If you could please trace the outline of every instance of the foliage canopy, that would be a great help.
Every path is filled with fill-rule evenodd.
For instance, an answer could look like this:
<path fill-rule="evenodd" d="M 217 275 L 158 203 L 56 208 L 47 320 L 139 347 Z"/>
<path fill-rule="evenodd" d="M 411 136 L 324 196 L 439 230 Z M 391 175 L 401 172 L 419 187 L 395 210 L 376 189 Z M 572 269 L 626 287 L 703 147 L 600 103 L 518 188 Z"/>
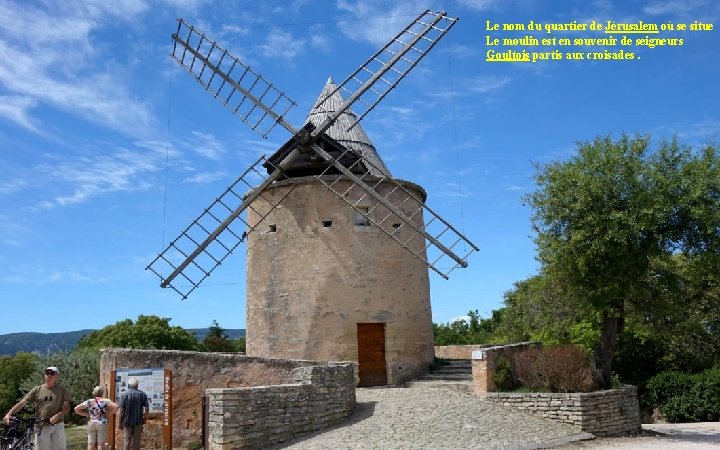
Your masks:
<path fill-rule="evenodd" d="M 113 347 L 144 349 L 198 350 L 198 345 L 195 336 L 178 326 L 169 326 L 170 318 L 162 318 L 155 316 L 139 315 L 136 323 L 129 319 L 118 321 L 113 325 L 107 326 L 100 330 L 95 331 L 80 339 L 77 346 L 78 349 Z"/>
<path fill-rule="evenodd" d="M 640 327 L 668 319 L 668 314 L 679 314 L 687 300 L 712 310 L 706 295 L 693 289 L 692 285 L 716 286 L 720 255 L 720 159 L 714 146 L 707 146 L 699 152 L 680 146 L 676 140 L 662 143 L 655 152 L 650 151 L 648 137 L 623 135 L 617 141 L 608 136 L 580 144 L 577 155 L 565 161 L 536 166 L 536 190 L 524 199 L 533 209 L 532 221 L 541 269 L 537 277 L 518 284 L 508 298 L 510 307 L 531 291 L 538 304 L 523 301 L 524 307 L 542 311 L 525 317 L 525 329 L 549 331 L 526 321 L 539 319 L 548 325 L 548 315 L 559 319 L 553 334 L 568 334 L 574 330 L 598 330 L 595 348 L 596 382 L 607 387 L 611 382 L 611 366 L 618 334 L 622 334 L 627 316 L 633 316 Z M 694 333 L 700 333 L 718 324 L 697 323 Z"/>

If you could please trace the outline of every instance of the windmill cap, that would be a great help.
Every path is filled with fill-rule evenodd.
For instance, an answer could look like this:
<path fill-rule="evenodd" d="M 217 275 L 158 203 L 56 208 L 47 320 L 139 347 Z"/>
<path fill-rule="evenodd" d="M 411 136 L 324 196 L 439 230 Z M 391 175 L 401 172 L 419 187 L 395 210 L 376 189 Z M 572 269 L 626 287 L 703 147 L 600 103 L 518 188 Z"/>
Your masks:
<path fill-rule="evenodd" d="M 46 368 L 45 371 L 51 371 L 55 373 L 59 373 L 59 369 L 57 367 L 53 366 L 50 366 Z"/>

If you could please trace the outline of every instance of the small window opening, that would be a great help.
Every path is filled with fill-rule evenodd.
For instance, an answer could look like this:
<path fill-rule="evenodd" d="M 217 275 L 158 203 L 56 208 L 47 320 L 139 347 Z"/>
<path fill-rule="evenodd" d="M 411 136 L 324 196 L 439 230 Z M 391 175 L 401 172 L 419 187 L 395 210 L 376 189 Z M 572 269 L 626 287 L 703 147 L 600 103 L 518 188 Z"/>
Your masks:
<path fill-rule="evenodd" d="M 270 224 L 269 227 L 269 232 L 273 233 L 277 231 L 277 228 L 275 224 Z"/>
<path fill-rule="evenodd" d="M 354 211 L 354 226 L 370 226 L 371 222 L 367 216 L 369 213 L 369 207 L 357 207 L 357 211 Z"/>
<path fill-rule="evenodd" d="M 332 225 L 332 220 L 323 220 L 322 223 L 323 227 L 331 227 Z"/>

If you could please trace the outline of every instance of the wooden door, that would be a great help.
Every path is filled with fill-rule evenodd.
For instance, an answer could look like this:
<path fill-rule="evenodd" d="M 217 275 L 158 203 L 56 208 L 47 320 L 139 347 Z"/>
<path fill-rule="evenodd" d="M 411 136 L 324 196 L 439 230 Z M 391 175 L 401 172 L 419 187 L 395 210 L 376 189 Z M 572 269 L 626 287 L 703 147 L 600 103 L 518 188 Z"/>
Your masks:
<path fill-rule="evenodd" d="M 357 323 L 357 330 L 358 352 L 359 378 L 359 386 L 375 386 L 387 384 L 385 353 L 385 325 L 382 323 Z"/>

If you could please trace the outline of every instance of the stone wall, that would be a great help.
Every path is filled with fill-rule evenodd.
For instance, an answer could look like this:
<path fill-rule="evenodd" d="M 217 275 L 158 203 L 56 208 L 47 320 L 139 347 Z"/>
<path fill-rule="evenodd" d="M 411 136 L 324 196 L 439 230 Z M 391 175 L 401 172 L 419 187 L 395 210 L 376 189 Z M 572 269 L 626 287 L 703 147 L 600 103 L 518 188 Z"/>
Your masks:
<path fill-rule="evenodd" d="M 259 448 L 285 441 L 299 434 L 318 430 L 347 419 L 351 413 L 355 400 L 353 363 L 322 366 L 301 367 L 294 370 L 295 383 L 282 385 L 247 388 L 215 389 L 207 389 L 210 411 L 208 449 L 213 450 Z"/>
<path fill-rule="evenodd" d="M 512 353 L 531 348 L 540 346 L 540 342 L 524 342 L 500 346 L 491 346 L 476 350 L 473 354 L 472 367 L 474 395 L 482 397 L 489 392 L 495 392 L 497 388 L 493 379 L 496 369 L 495 364 L 498 357 L 502 356 L 507 358 Z"/>
<path fill-rule="evenodd" d="M 108 391 L 110 384 L 109 376 L 112 370 L 144 368 L 160 368 L 171 369 L 173 374 L 173 448 L 187 448 L 188 443 L 201 441 L 202 419 L 202 399 L 207 389 L 228 388 L 263 387 L 295 383 L 297 375 L 295 371 L 299 368 L 327 364 L 310 361 L 287 360 L 253 357 L 232 353 L 213 353 L 161 350 L 103 349 L 100 366 L 100 384 Z M 151 414 L 143 435 L 142 448 L 162 448 L 162 414 Z M 122 443 L 122 435 L 115 437 L 118 444 Z M 354 364 L 348 365 L 352 374 Z"/>
<path fill-rule="evenodd" d="M 587 393 L 504 393 L 494 392 L 486 394 L 486 399 L 560 422 L 567 423 L 578 426 L 584 431 L 601 437 L 636 433 L 640 431 L 641 423 L 637 391 L 634 386 L 625 386 L 621 388 Z"/>
<path fill-rule="evenodd" d="M 435 357 L 438 358 L 456 360 L 472 360 L 472 352 L 480 349 L 494 346 L 494 344 L 481 344 L 479 345 L 456 345 L 436 346 L 434 347 Z"/>

